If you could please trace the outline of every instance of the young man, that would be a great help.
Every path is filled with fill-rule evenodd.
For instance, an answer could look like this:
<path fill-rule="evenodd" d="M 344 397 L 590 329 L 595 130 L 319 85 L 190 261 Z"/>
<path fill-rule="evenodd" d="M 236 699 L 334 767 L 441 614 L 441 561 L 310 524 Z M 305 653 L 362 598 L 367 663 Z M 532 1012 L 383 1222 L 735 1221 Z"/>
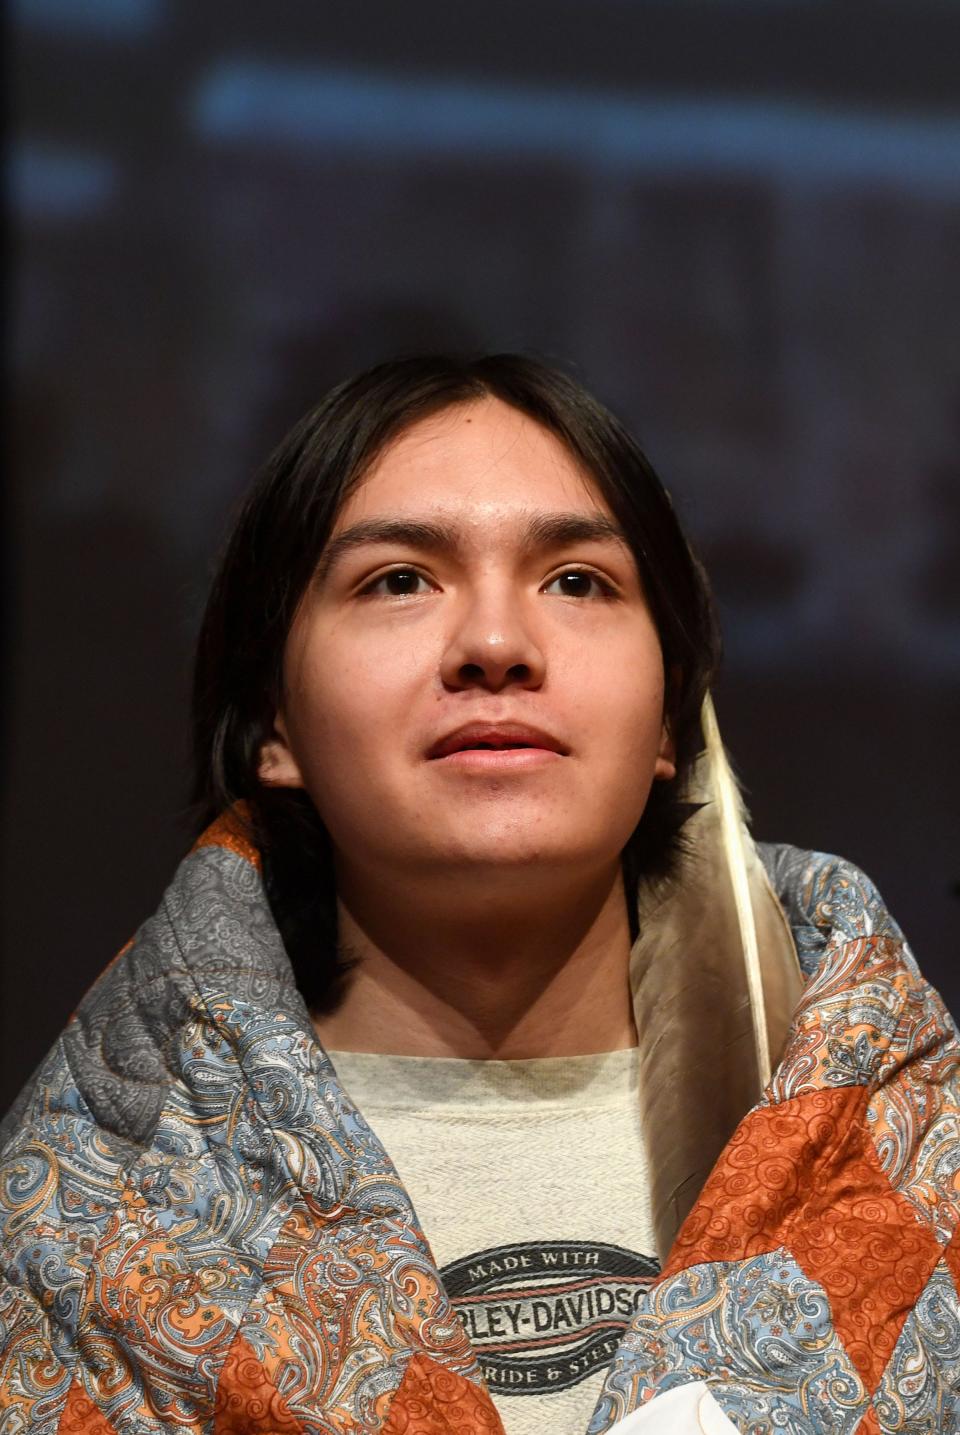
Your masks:
<path fill-rule="evenodd" d="M 865 876 L 840 859 L 751 843 L 707 696 L 719 655 L 708 589 L 653 470 L 613 418 L 565 376 L 525 358 L 497 356 L 470 362 L 428 358 L 384 365 L 337 388 L 284 441 L 242 511 L 213 588 L 197 654 L 197 796 L 205 830 L 152 917 L 95 986 L 5 1123 L 3 1347 L 0 1392 L 11 1430 L 437 1432 L 876 1431 L 960 1429 L 958 1033 Z"/>

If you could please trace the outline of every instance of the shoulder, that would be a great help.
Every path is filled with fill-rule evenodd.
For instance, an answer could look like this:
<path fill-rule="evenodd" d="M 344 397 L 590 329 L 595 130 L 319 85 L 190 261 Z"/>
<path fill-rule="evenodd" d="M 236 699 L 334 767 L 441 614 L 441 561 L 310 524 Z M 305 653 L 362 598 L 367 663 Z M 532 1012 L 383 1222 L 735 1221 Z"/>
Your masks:
<path fill-rule="evenodd" d="M 807 978 L 811 977 L 820 965 L 828 946 L 868 937 L 887 937 L 902 946 L 908 966 L 915 968 L 915 963 L 900 929 L 871 878 L 852 862 L 837 855 L 802 849 L 788 844 L 758 843 L 757 850 L 772 886 L 791 926 L 801 968 Z"/>
<path fill-rule="evenodd" d="M 833 855 L 769 844 L 759 853 L 791 926 L 806 982 L 793 1016 L 790 1036 L 769 1091 L 779 1102 L 808 1091 L 861 1085 L 869 1090 L 867 1116 L 876 1137 L 885 1121 L 893 1133 L 903 1118 L 911 1124 L 910 1140 L 933 1140 L 931 1123 L 938 1126 L 937 1144 L 954 1142 L 960 1102 L 960 1034 L 939 992 L 923 975 L 901 931 L 870 878 L 854 864 Z M 956 1192 L 948 1198 L 955 1210 Z"/>
<path fill-rule="evenodd" d="M 98 1129 L 100 1139 L 119 1156 L 129 1147 L 138 1147 L 153 1127 L 171 1078 L 164 1059 L 164 1037 L 159 1026 L 179 1025 L 176 1009 L 183 1006 L 182 973 L 164 950 L 166 921 L 155 916 L 121 949 L 88 990 L 43 1063 L 26 1086 L 0 1126 L 0 1147 L 26 1127 L 41 1135 L 66 1104 Z"/>
<path fill-rule="evenodd" d="M 120 1157 L 133 1157 L 150 1138 L 181 1064 L 180 1039 L 186 1023 L 211 1021 L 208 993 L 224 989 L 238 1000 L 279 999 L 294 982 L 264 896 L 260 875 L 242 856 L 224 848 L 208 847 L 192 852 L 181 862 L 158 908 L 89 988 L 55 1045 L 0 1125 L 0 1151 L 26 1127 L 38 1131 L 50 1123 L 52 1085 L 96 1126 L 99 1138 Z"/>
<path fill-rule="evenodd" d="M 270 1121 L 275 1110 L 302 1109 L 297 1082 L 306 1059 L 295 1007 L 296 989 L 255 868 L 235 850 L 207 847 L 186 857 L 155 914 L 99 976 L 3 1124 L 0 1134 L 0 1313 L 0 1358 L 28 1372 L 16 1399 L 17 1429 L 34 1429 L 38 1410 L 64 1408 L 74 1370 L 83 1369 L 85 1381 L 120 1379 L 129 1368 L 131 1310 L 148 1337 L 180 1319 L 183 1295 L 214 1264 L 224 1305 L 206 1329 L 213 1342 L 230 1326 L 230 1314 L 255 1288 L 249 1252 L 270 1249 L 287 1208 L 277 1194 L 292 1187 L 284 1149 L 274 1159 Z M 274 1105 L 261 1120 L 253 1081 L 262 1080 Z M 199 1399 L 210 1399 L 205 1361 L 194 1362 Z M 154 1259 L 153 1295 L 144 1307 L 142 1275 Z M 258 1061 L 258 1077 L 249 1075 L 243 1063 Z M 302 1124 L 319 1125 L 312 1111 Z"/>

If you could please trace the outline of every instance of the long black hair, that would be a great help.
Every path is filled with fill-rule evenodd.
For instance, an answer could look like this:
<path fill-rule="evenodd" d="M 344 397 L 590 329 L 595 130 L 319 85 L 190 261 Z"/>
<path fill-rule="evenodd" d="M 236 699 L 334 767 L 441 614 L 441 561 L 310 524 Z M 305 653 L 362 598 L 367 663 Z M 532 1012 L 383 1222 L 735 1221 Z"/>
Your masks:
<path fill-rule="evenodd" d="M 666 717 L 676 746 L 676 778 L 656 782 L 622 858 L 632 935 L 636 935 L 636 894 L 639 881 L 669 875 L 681 843 L 680 830 L 689 811 L 682 799 L 685 778 L 701 744 L 699 709 L 719 663 L 719 638 L 709 584 L 679 525 L 668 495 L 639 446 L 615 417 L 565 372 L 532 357 L 508 353 L 469 358 L 440 355 L 407 357 L 380 364 L 338 385 L 299 421 L 270 457 L 239 512 L 214 578 L 197 645 L 193 703 L 194 801 L 199 831 L 239 800 L 244 802 L 252 839 L 261 852 L 267 894 L 306 1003 L 317 1012 L 330 1011 L 339 1000 L 347 967 L 338 953 L 334 873 L 330 841 L 319 815 L 304 791 L 262 786 L 257 776 L 260 747 L 269 738 L 281 699 L 283 649 L 296 611 L 345 501 L 389 441 L 412 423 L 448 407 L 492 395 L 528 415 L 561 439 L 592 479 L 628 538 L 660 640 L 666 679 Z"/>

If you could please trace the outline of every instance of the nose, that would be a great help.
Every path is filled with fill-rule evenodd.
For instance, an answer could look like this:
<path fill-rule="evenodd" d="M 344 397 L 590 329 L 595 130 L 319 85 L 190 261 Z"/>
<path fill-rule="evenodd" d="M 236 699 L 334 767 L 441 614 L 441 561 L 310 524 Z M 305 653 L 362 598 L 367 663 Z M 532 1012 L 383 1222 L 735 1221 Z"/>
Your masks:
<path fill-rule="evenodd" d="M 514 684 L 535 689 L 542 684 L 545 673 L 545 656 L 541 642 L 532 631 L 531 615 L 525 612 L 522 602 L 504 586 L 490 586 L 467 597 L 446 645 L 441 664 L 441 677 L 446 688 L 453 690 L 477 686 L 497 691 Z"/>

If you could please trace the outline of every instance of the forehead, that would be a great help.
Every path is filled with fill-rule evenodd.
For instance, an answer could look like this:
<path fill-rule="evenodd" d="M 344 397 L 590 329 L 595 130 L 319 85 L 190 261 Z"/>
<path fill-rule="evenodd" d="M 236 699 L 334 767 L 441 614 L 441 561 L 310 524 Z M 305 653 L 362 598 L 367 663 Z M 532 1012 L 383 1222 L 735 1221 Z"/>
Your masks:
<path fill-rule="evenodd" d="M 595 482 L 561 440 L 533 419 L 492 396 L 475 401 L 450 407 L 415 423 L 389 442 L 340 510 L 335 532 L 353 522 L 385 513 L 426 512 L 467 527 L 491 522 L 502 523 L 536 508 L 611 514 Z"/>

